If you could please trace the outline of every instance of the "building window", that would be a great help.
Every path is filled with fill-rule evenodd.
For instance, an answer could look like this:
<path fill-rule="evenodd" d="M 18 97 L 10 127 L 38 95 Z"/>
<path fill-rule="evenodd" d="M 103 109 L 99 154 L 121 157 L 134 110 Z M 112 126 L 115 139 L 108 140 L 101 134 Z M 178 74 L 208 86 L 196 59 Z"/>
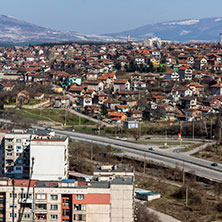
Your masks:
<path fill-rule="evenodd" d="M 15 167 L 16 172 L 17 171 L 21 171 L 23 169 L 20 167 Z"/>
<path fill-rule="evenodd" d="M 52 214 L 51 216 L 50 214 L 50 219 L 55 220 L 59 219 L 58 218 L 58 215 Z"/>
<path fill-rule="evenodd" d="M 86 209 L 86 205 L 82 204 L 74 204 L 74 211 L 85 211 Z"/>
<path fill-rule="evenodd" d="M 20 217 L 23 219 L 30 219 L 30 217 L 31 219 L 30 214 L 26 213 L 21 215 L 20 213 Z"/>
<path fill-rule="evenodd" d="M 23 148 L 21 146 L 16 146 L 16 151 L 19 151 Z"/>
<path fill-rule="evenodd" d="M 15 212 L 13 217 L 13 213 L 11 213 L 10 212 L 10 218 L 16 218 L 17 216 L 17 214 Z"/>
<path fill-rule="evenodd" d="M 62 216 L 65 217 L 69 217 L 70 213 L 70 210 L 68 209 L 63 209 Z"/>
<path fill-rule="evenodd" d="M 84 195 L 82 194 L 77 194 L 76 196 L 76 200 L 84 200 Z"/>
<path fill-rule="evenodd" d="M 84 214 L 74 214 L 74 221 L 86 221 L 86 215 Z"/>
<path fill-rule="evenodd" d="M 46 220 L 47 218 L 46 214 L 40 214 L 42 213 L 38 214 L 35 215 L 36 219 L 41 220 Z"/>
<path fill-rule="evenodd" d="M 58 210 L 58 205 L 56 205 L 52 204 L 51 206 L 50 204 L 50 209 L 53 210 Z"/>
<path fill-rule="evenodd" d="M 36 209 L 46 210 L 47 209 L 47 205 L 45 204 L 36 204 L 35 206 L 35 210 Z"/>
<path fill-rule="evenodd" d="M 51 199 L 54 200 L 58 200 L 58 195 L 51 195 Z"/>
<path fill-rule="evenodd" d="M 69 199 L 63 199 L 62 202 L 62 206 L 69 206 L 70 202 Z"/>
<path fill-rule="evenodd" d="M 10 198 L 13 198 L 13 193 L 10 193 Z M 17 198 L 17 194 L 14 194 L 14 198 Z"/>
<path fill-rule="evenodd" d="M 31 199 L 32 198 L 32 194 L 22 193 L 20 193 L 19 196 L 21 199 L 26 198 L 30 198 Z"/>
<path fill-rule="evenodd" d="M 45 200 L 46 198 L 46 194 L 37 194 L 36 197 L 38 200 Z"/>
<path fill-rule="evenodd" d="M 10 204 L 9 207 L 12 208 L 13 208 L 13 204 Z M 17 206 L 18 205 L 14 204 L 14 208 L 17 208 Z"/>

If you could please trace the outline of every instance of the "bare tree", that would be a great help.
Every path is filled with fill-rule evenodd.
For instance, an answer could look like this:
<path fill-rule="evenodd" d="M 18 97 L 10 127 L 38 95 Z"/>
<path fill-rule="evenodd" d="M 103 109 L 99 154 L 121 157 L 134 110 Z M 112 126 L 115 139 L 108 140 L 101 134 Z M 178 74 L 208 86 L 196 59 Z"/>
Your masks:
<path fill-rule="evenodd" d="M 146 206 L 140 203 L 136 203 L 135 216 L 137 222 L 160 222 L 160 220 L 158 216 L 159 215 L 153 214 L 155 213 L 150 212 Z"/>

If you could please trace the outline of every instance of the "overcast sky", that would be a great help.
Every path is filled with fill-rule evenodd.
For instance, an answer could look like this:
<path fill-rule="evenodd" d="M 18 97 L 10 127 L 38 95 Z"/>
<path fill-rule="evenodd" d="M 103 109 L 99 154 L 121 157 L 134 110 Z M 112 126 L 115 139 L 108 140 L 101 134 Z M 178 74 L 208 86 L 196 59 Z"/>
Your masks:
<path fill-rule="evenodd" d="M 95 33 L 99 34 L 106 33 L 118 32 L 127 30 L 145 25 L 163 21 L 193 18 L 222 17 L 222 0 L 1 0 L 0 14 L 4 15 L 13 16 L 34 24 L 50 28 L 69 31 L 77 31 L 85 33 Z"/>

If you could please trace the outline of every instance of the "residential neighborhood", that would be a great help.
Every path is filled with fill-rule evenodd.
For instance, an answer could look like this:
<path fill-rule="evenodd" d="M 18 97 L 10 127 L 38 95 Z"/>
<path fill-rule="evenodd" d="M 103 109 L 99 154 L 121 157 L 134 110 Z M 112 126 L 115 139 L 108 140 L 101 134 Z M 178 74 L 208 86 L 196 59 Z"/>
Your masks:
<path fill-rule="evenodd" d="M 2 105 L 15 105 L 20 108 L 25 104 L 37 103 L 50 98 L 52 108 L 69 108 L 103 121 L 110 124 L 124 124 L 124 121 L 175 121 L 179 120 L 188 121 L 203 120 L 208 119 L 211 113 L 218 113 L 222 102 L 222 85 L 221 81 L 222 75 L 222 49 L 220 45 L 212 43 L 195 43 L 179 44 L 172 43 L 167 45 L 152 48 L 141 42 L 127 42 L 129 43 L 85 44 L 72 43 L 68 44 L 26 46 L 22 47 L 0 48 L 0 77 L 1 101 Z"/>

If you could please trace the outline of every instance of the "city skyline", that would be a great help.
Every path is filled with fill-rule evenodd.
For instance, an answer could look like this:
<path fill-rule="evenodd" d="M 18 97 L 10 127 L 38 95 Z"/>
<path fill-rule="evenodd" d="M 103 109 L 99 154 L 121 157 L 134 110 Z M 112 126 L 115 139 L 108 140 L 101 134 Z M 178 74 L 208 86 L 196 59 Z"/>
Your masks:
<path fill-rule="evenodd" d="M 63 2 L 55 0 L 56 1 L 49 0 L 45 1 L 41 0 L 35 2 L 26 0 L 17 1 L 15 0 L 4 1 L 0 10 L 0 14 L 15 17 L 22 20 L 42 26 L 59 30 L 74 31 L 92 34 L 92 33 L 99 34 L 118 32 L 139 27 L 144 25 L 173 20 L 190 19 L 197 19 L 211 17 L 221 17 L 220 7 L 222 4 L 220 0 L 215 0 L 213 5 L 206 0 L 201 0 L 193 1 L 189 0 L 185 2 L 179 2 L 175 0 L 167 1 L 158 0 L 154 2 L 149 0 L 148 1 L 142 0 L 136 1 L 130 0 L 126 1 L 124 0 L 120 1 L 114 0 L 110 2 L 98 0 L 91 1 L 87 0 L 67 0 L 65 4 Z"/>

